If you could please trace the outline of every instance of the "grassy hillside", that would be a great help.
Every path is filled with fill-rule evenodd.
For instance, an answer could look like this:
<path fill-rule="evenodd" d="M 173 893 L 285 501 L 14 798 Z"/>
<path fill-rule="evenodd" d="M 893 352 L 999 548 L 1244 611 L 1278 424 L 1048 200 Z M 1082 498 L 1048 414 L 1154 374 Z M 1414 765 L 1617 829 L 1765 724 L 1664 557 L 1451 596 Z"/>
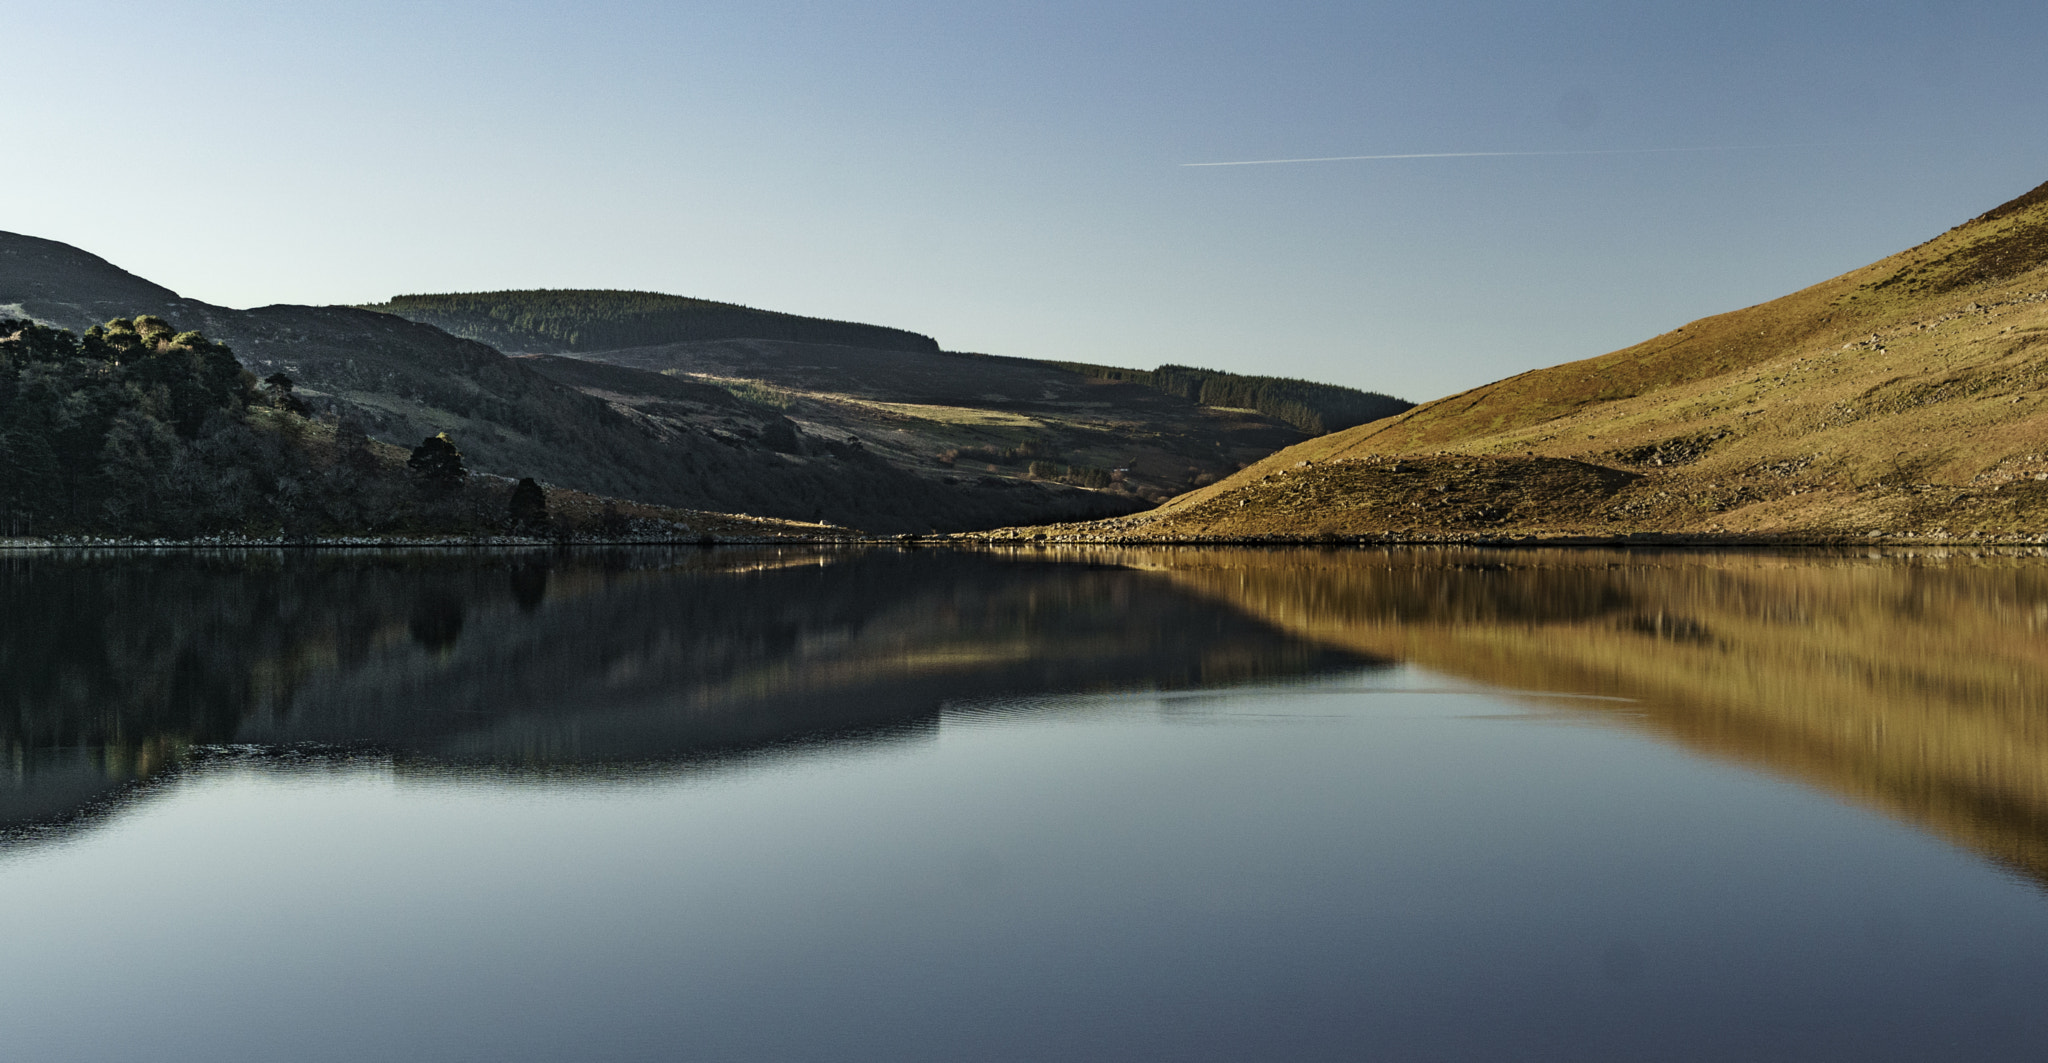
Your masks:
<path fill-rule="evenodd" d="M 846 345 L 888 350 L 937 352 L 938 344 L 929 337 L 898 329 L 772 312 L 737 305 L 650 292 L 606 290 L 530 290 L 469 293 L 401 295 L 367 308 L 436 326 L 452 334 L 482 342 L 509 353 L 574 353 L 689 341 L 749 338 Z"/>
<path fill-rule="evenodd" d="M 1215 480 L 1305 437 L 1303 432 L 1273 418 L 1247 411 L 1209 407 L 1144 385 L 1078 375 L 1045 362 L 959 354 L 936 354 L 757 340 L 675 344 L 593 353 L 578 359 L 544 356 L 515 359 L 628 413 L 659 433 L 758 436 L 767 426 L 787 423 L 810 448 L 832 447 L 857 438 L 865 454 L 955 488 L 971 490 L 1058 482 L 1095 488 L 1130 512 Z M 727 404 L 679 399 L 682 387 L 714 388 Z"/>
<path fill-rule="evenodd" d="M 938 354 L 941 348 L 931 338 L 901 329 L 804 317 L 660 293 L 604 290 L 530 290 L 397 296 L 365 308 L 438 327 L 451 334 L 483 342 L 509 353 L 571 354 L 608 360 L 607 351 L 735 340 L 767 340 L 881 351 Z M 1138 384 L 1207 407 L 1254 410 L 1315 436 L 1403 412 L 1413 404 L 1385 395 L 1297 379 L 1236 374 L 1176 365 L 1140 370 L 1072 362 L 1039 363 L 1029 359 L 997 358 L 1001 362 L 1050 365 L 1085 377 Z"/>
<path fill-rule="evenodd" d="M 1173 366 L 1142 370 L 941 351 L 926 337 L 898 330 L 797 317 L 653 293 L 562 290 L 399 297 L 370 308 L 514 351 L 550 352 L 660 374 L 664 379 L 609 373 L 600 387 L 593 374 L 550 359 L 530 363 L 551 377 L 678 429 L 683 424 L 667 396 L 676 381 L 693 381 L 726 390 L 817 437 L 859 437 L 872 452 L 950 484 L 1040 480 L 1108 490 L 1138 503 L 1156 502 L 1228 475 L 1245 464 L 1302 438 L 1401 412 L 1412 404 L 1390 397 L 1332 385 Z"/>
<path fill-rule="evenodd" d="M 1311 435 L 1321 435 L 1392 416 L 1412 408 L 1413 404 L 1384 394 L 1290 378 L 1238 374 L 1167 364 L 1150 371 L 1068 362 L 1054 362 L 1058 366 L 1088 377 L 1137 383 L 1211 407 L 1250 409 L 1283 421 Z"/>
<path fill-rule="evenodd" d="M 1781 538 L 2035 536 L 2048 532 L 2048 228 L 2047 185 L 1906 251 L 1766 304 L 1704 319 L 1609 355 L 1525 373 L 1279 452 L 1225 481 L 1180 497 L 1156 513 L 1084 534 L 1180 537 L 1668 534 Z"/>

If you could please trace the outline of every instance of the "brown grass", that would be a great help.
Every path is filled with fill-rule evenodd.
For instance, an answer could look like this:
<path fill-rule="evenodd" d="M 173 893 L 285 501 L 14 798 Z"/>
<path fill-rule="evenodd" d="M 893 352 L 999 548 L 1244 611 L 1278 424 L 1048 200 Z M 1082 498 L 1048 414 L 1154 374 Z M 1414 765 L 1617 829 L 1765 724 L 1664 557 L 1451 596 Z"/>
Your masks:
<path fill-rule="evenodd" d="M 1405 414 L 1292 446 L 1212 486 L 1180 496 L 1153 513 L 1059 534 L 1170 539 L 1448 534 L 1561 535 L 1656 533 L 1702 537 L 1782 538 L 2036 536 L 2048 531 L 2048 184 L 1906 252 L 1765 304 L 1709 318 L 1609 355 L 1522 374 L 1417 407 Z M 1380 470 L 1393 457 L 1427 476 L 1442 505 L 1395 485 Z M 1560 462 L 1609 471 L 1563 477 Z"/>

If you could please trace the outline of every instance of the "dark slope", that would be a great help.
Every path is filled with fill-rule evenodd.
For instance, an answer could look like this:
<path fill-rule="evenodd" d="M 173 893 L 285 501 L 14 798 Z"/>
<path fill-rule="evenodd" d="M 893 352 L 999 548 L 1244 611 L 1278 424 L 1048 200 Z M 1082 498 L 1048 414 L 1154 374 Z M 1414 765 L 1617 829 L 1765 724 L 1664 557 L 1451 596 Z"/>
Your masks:
<path fill-rule="evenodd" d="M 811 436 L 832 439 L 855 436 L 891 463 L 941 479 L 979 483 L 984 479 L 1112 477 L 1113 489 L 1132 500 L 1157 501 L 1220 477 L 1307 436 L 1288 424 L 1250 411 L 1214 408 L 1137 383 L 1084 376 L 1049 363 L 969 354 L 901 352 L 758 339 L 675 344 L 588 353 L 584 360 L 642 372 L 641 377 L 610 375 L 604 384 L 553 359 L 545 372 L 623 406 L 651 410 L 665 401 L 656 394 L 635 393 L 635 378 L 657 391 L 679 381 L 711 382 L 754 399 L 753 408 L 787 418 Z"/>
<path fill-rule="evenodd" d="M 673 489 L 666 456 L 600 401 L 551 381 L 489 348 L 427 326 L 361 310 L 280 305 L 240 311 L 185 298 L 66 244 L 0 232 L 0 308 L 16 306 L 28 317 L 78 331 L 112 318 L 151 314 L 204 333 L 233 348 L 243 364 L 261 376 L 282 370 L 300 382 L 302 394 L 321 408 L 357 416 L 375 438 L 408 447 L 439 431 L 451 431 L 479 471 L 536 478 L 604 493 L 678 505 L 703 506 L 709 501 Z"/>
<path fill-rule="evenodd" d="M 984 404 L 999 407 L 1020 402 L 1081 400 L 1091 393 L 1089 380 L 1045 363 L 953 353 L 892 351 L 833 344 L 741 339 L 722 341 L 686 341 L 583 353 L 582 358 L 646 370 L 759 381 L 800 391 L 841 394 L 875 401 L 954 406 Z M 1136 396 L 1139 388 L 1121 393 Z"/>
<path fill-rule="evenodd" d="M 202 302 L 184 300 L 175 292 L 134 275 L 97 256 L 67 244 L 26 235 L 0 232 L 0 316 L 31 317 L 41 322 L 82 332 L 87 326 L 120 317 L 150 312 L 175 320 L 218 309 Z"/>
<path fill-rule="evenodd" d="M 603 290 L 530 290 L 397 296 L 385 303 L 365 307 L 434 325 L 454 334 L 488 343 L 508 353 L 576 353 L 673 342 L 746 338 L 843 345 L 870 349 L 935 352 L 940 348 L 932 338 L 905 330 L 759 310 L 743 306 L 651 292 Z"/>
<path fill-rule="evenodd" d="M 921 478 L 857 450 L 780 451 L 761 440 L 760 429 L 780 419 L 774 410 L 755 410 L 752 426 L 722 434 L 667 430 L 482 344 L 391 315 L 344 307 L 272 306 L 243 311 L 187 299 L 66 244 L 0 232 L 0 310 L 15 306 L 23 316 L 78 330 L 111 318 L 151 314 L 225 342 L 259 377 L 282 370 L 299 382 L 299 393 L 320 412 L 358 417 L 377 439 L 408 447 L 437 432 L 449 431 L 477 470 L 667 505 L 826 521 L 880 532 L 948 530 L 1129 512 L 1140 504 L 1131 499 L 1052 485 L 953 483 Z"/>
<path fill-rule="evenodd" d="M 1013 477 L 960 473 L 940 465 L 921 466 L 876 423 L 861 423 L 859 434 L 809 421 L 798 424 L 778 409 L 739 399 L 726 390 L 668 375 L 561 356 L 527 355 L 513 360 L 609 404 L 613 412 L 674 455 L 671 478 L 720 499 L 723 507 L 738 512 L 814 520 L 885 532 L 995 528 L 1009 526 L 1049 511 L 1121 516 L 1143 506 L 1135 497 Z"/>
<path fill-rule="evenodd" d="M 661 504 L 807 520 L 884 532 L 925 532 L 998 527 L 1060 514 L 1063 520 L 1123 514 L 1138 508 L 1137 501 L 1054 485 L 920 477 L 863 448 L 831 447 L 816 439 L 780 445 L 769 429 L 783 420 L 777 411 L 739 402 L 720 389 L 650 373 L 630 372 L 631 382 L 609 381 L 628 395 L 644 388 L 695 399 L 691 406 L 720 416 L 690 415 L 657 422 L 562 368 L 536 363 L 573 361 L 549 357 L 508 358 L 482 344 L 452 337 L 437 329 L 362 310 L 279 306 L 249 311 L 219 333 L 260 376 L 279 369 L 372 417 L 380 435 L 409 444 L 436 431 L 449 431 L 484 469 Z"/>
<path fill-rule="evenodd" d="M 810 399 L 806 414 L 822 428 L 863 432 L 878 427 L 840 400 L 1011 412 L 1010 426 L 1044 430 L 975 440 L 942 426 L 989 420 L 947 413 L 935 419 L 905 410 L 912 422 L 881 425 L 891 438 L 908 434 L 909 452 L 891 456 L 924 465 L 946 450 L 1008 450 L 1030 444 L 1083 455 L 1058 464 L 1059 476 L 1099 485 L 1110 469 L 1129 469 L 1123 488 L 1150 498 L 1163 498 L 1224 475 L 1282 445 L 1402 412 L 1413 404 L 1390 396 L 1297 379 L 1238 374 L 1171 365 L 1145 370 L 941 351 L 932 340 L 916 333 L 785 315 L 644 292 L 542 290 L 403 297 L 369 307 L 494 344 L 502 350 L 568 354 L 731 386 L 757 384 Z M 1114 411 L 1111 417 L 1072 418 L 1082 408 Z"/>

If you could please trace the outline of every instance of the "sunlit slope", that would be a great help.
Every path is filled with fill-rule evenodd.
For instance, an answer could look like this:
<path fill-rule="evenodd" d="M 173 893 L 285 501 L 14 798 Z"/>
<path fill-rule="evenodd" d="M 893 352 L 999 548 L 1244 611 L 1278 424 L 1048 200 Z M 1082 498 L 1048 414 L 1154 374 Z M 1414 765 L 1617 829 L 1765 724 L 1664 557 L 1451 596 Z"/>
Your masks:
<path fill-rule="evenodd" d="M 1105 530 L 1151 537 L 1436 533 L 1612 534 L 1639 531 L 1712 534 L 2036 534 L 2048 525 L 2048 433 L 2048 184 L 1914 248 L 1774 301 L 1702 320 L 1612 354 L 1523 374 L 1420 406 L 1402 415 L 1304 442 L 1146 516 Z M 1575 494 L 1554 495 L 1548 481 L 1572 483 Z"/>

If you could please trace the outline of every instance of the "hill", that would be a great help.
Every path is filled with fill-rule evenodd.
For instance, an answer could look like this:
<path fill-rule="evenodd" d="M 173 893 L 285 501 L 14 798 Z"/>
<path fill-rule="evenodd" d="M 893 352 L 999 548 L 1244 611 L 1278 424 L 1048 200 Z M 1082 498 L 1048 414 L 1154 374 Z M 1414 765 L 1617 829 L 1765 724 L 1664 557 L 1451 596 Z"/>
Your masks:
<path fill-rule="evenodd" d="M 746 338 L 829 344 L 898 351 L 938 351 L 938 343 L 929 337 L 898 329 L 759 310 L 743 306 L 651 292 L 606 290 L 528 290 L 491 292 L 401 295 L 363 308 L 437 326 L 450 334 L 478 340 L 507 353 L 576 353 L 683 341 Z"/>
<path fill-rule="evenodd" d="M 294 380 L 297 397 L 328 432 L 345 419 L 381 442 L 409 449 L 436 432 L 453 435 L 475 471 L 669 507 L 814 521 L 889 533 L 985 528 L 1055 519 L 1088 519 L 1133 511 L 1147 504 L 1136 492 L 1076 486 L 1013 464 L 960 476 L 952 468 L 894 465 L 888 450 L 800 432 L 794 443 L 780 435 L 793 427 L 773 403 L 743 401 L 709 386 L 690 392 L 718 415 L 702 425 L 683 418 L 664 425 L 631 403 L 611 401 L 612 391 L 557 380 L 531 359 L 508 358 L 490 346 L 392 315 L 347 307 L 271 306 L 240 311 L 181 296 L 75 247 L 34 237 L 0 232 L 0 315 L 82 332 L 114 318 L 162 317 L 177 331 L 196 330 L 225 347 L 257 378 L 282 373 Z M 1260 447 L 1221 457 L 1204 415 L 1192 414 L 1173 426 L 1136 418 L 1148 433 L 1172 437 L 1175 448 L 1200 454 L 1212 476 L 1300 438 L 1283 427 Z M 661 401 L 679 382 L 653 373 L 620 370 L 636 382 L 624 390 Z M 1185 461 L 1174 468 L 1176 491 L 1192 478 Z"/>
<path fill-rule="evenodd" d="M 378 441 L 406 449 L 446 431 L 478 472 L 665 507 L 822 522 L 886 533 L 968 530 L 1123 515 L 1217 480 L 1370 404 L 1407 404 L 1345 388 L 1192 370 L 1133 372 L 943 352 L 931 338 L 898 329 L 823 320 L 655 293 L 566 291 L 399 297 L 374 308 L 278 305 L 239 310 L 191 299 L 58 241 L 0 232 L 0 315 L 82 332 L 112 319 L 159 318 L 227 347 L 256 377 L 289 376 L 297 402 L 330 433 L 345 420 Z M 513 358 L 475 336 L 533 353 Z"/>
<path fill-rule="evenodd" d="M 1078 375 L 1045 363 L 970 355 L 921 353 L 760 340 L 736 340 L 713 343 L 678 343 L 569 357 L 534 356 L 518 359 L 550 378 L 604 400 L 664 439 L 696 433 L 766 439 L 771 430 L 784 448 L 827 451 L 857 446 L 862 454 L 943 485 L 1071 484 L 1122 500 L 1125 511 L 1137 510 L 1228 474 L 1306 436 L 1299 429 L 1252 411 L 1208 407 L 1140 385 Z"/>
<path fill-rule="evenodd" d="M 894 465 L 946 483 L 1024 478 L 1109 490 L 1140 506 L 1201 486 L 1300 439 L 1400 412 L 1412 404 L 1388 396 L 1301 380 L 1234 374 L 1180 366 L 1143 370 L 942 351 L 930 338 L 906 331 L 800 317 L 657 293 L 546 290 L 397 297 L 368 308 L 434 326 L 511 351 L 560 354 L 725 389 L 806 437 L 839 441 L 851 436 Z M 558 357 L 530 361 L 542 373 L 647 419 L 657 433 L 674 433 L 686 423 L 716 423 L 720 411 L 674 405 L 671 384 L 642 376 L 577 370 Z"/>
<path fill-rule="evenodd" d="M 686 349 L 696 343 L 744 340 L 918 354 L 941 354 L 939 345 L 928 336 L 899 329 L 807 317 L 661 293 L 605 290 L 525 290 L 397 296 L 363 308 L 438 327 L 513 354 L 561 354 L 631 364 L 645 359 L 613 356 L 617 350 L 657 346 Z M 1142 370 L 1075 362 L 996 357 L 1012 365 L 1049 366 L 1086 377 L 1139 384 L 1204 407 L 1253 410 L 1314 436 L 1400 413 L 1414 404 L 1387 395 L 1297 379 L 1238 374 L 1178 365 Z"/>
<path fill-rule="evenodd" d="M 416 451 L 372 442 L 354 419 L 318 420 L 283 376 L 259 382 L 223 344 L 148 315 L 96 325 L 80 338 L 67 330 L 0 316 L 0 537 L 42 539 L 84 536 L 151 540 L 289 536 L 300 540 L 364 535 L 472 538 L 510 533 L 558 540 L 634 538 L 677 541 L 845 538 L 844 530 L 805 523 L 649 506 L 557 487 L 551 494 L 531 481 L 469 475 L 460 452 L 441 435 Z"/>
<path fill-rule="evenodd" d="M 1278 452 L 1220 483 L 1181 496 L 1152 514 L 1058 535 L 1156 538 L 1617 536 L 1645 534 L 1707 539 L 2038 537 L 2048 528 L 2048 218 L 2048 184 L 1905 251 L 1768 303 L 1703 319 L 1612 354 L 1525 373 Z"/>
<path fill-rule="evenodd" d="M 1090 377 L 1137 383 L 1211 407 L 1250 409 L 1283 421 L 1311 435 L 1321 435 L 1392 416 L 1411 408 L 1415 404 L 1383 394 L 1293 378 L 1237 374 L 1177 365 L 1164 365 L 1149 371 L 1071 362 L 1054 362 L 1059 367 Z"/>

